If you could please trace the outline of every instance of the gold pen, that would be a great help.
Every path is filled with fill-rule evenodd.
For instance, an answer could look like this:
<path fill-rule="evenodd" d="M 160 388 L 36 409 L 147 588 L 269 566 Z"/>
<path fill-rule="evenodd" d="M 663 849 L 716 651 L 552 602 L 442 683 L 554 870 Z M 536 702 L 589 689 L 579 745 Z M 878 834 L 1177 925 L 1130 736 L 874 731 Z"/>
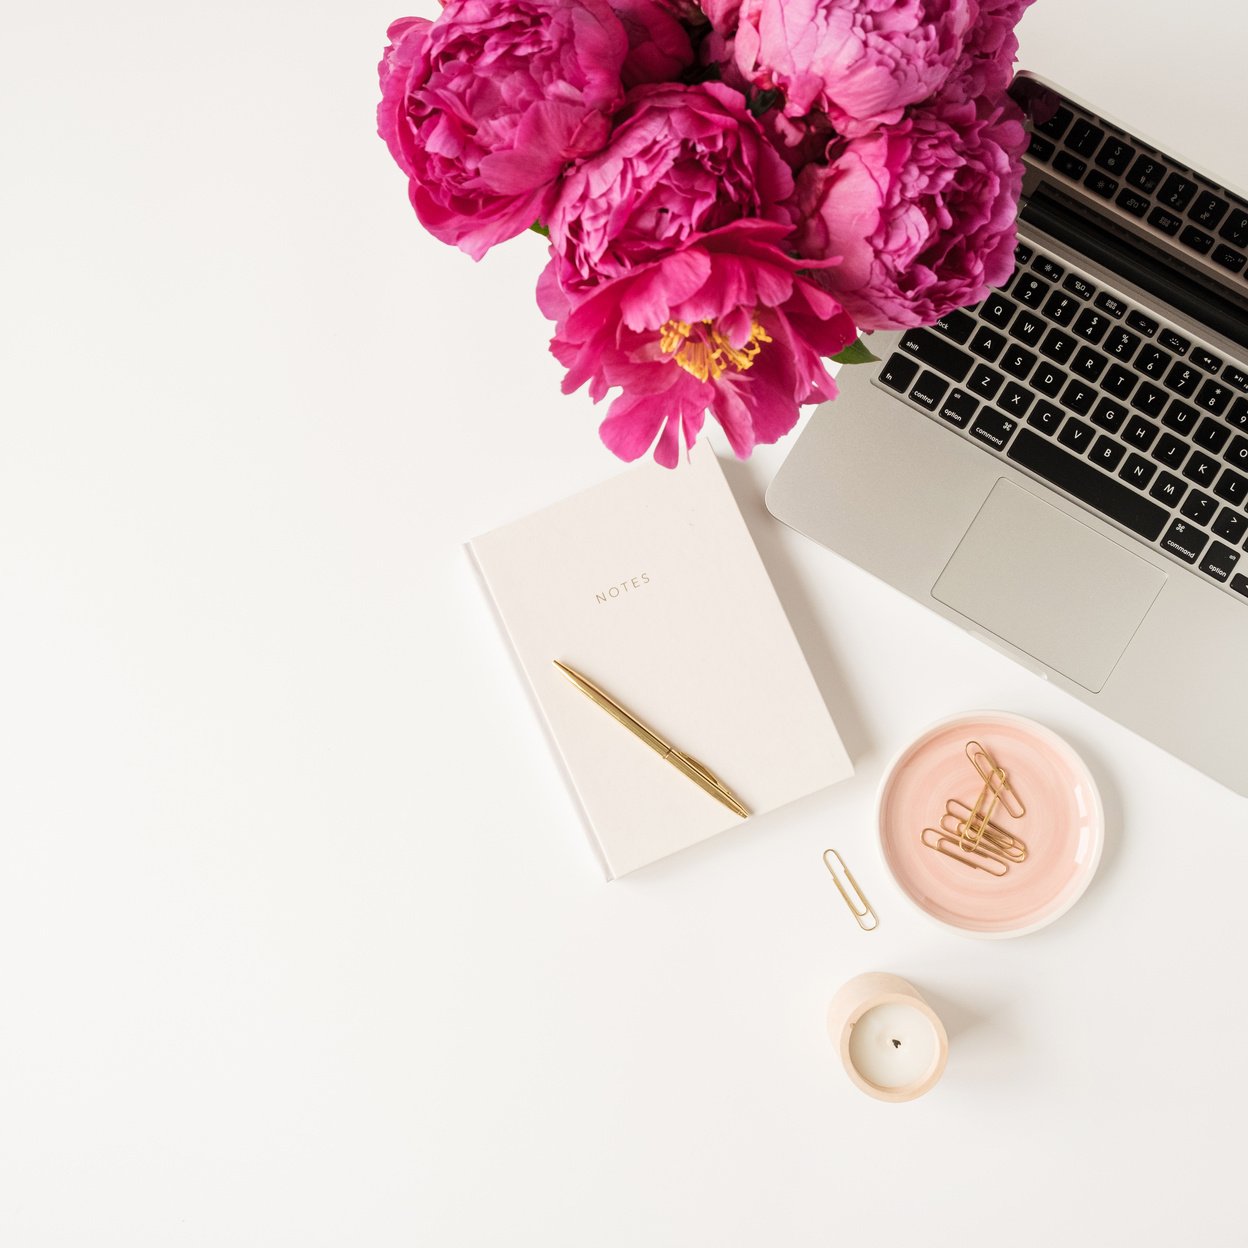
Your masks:
<path fill-rule="evenodd" d="M 678 750 L 634 717 L 588 679 L 557 659 L 555 664 L 579 690 L 705 791 L 742 818 L 749 818 L 750 812 L 737 797 L 702 764 L 688 755 Z"/>

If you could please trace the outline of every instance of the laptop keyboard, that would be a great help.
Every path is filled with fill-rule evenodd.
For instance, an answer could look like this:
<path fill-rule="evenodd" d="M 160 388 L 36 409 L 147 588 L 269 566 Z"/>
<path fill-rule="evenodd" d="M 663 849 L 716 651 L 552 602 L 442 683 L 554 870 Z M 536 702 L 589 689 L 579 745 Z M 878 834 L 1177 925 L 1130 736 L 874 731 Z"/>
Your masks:
<path fill-rule="evenodd" d="M 1053 116 L 1032 134 L 1027 157 L 1060 182 L 1077 185 L 1136 220 L 1140 226 L 1175 242 L 1194 260 L 1198 257 L 1224 276 L 1237 275 L 1241 282 L 1248 282 L 1248 203 L 1105 122 L 1064 101 Z"/>
<path fill-rule="evenodd" d="M 874 382 L 1111 522 L 1245 602 L 1248 597 L 1248 363 L 1218 353 L 1082 273 L 1020 242 L 1013 278 L 978 305 L 951 313 L 931 327 L 905 331 Z"/>

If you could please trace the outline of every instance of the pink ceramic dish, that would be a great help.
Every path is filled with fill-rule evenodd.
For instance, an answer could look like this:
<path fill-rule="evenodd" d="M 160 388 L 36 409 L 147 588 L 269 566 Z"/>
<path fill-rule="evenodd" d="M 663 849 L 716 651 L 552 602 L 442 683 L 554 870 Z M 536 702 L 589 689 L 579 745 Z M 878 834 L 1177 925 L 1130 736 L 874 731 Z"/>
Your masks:
<path fill-rule="evenodd" d="M 878 801 L 878 824 L 881 849 L 888 869 L 908 899 L 936 921 L 965 934 L 998 938 L 1032 933 L 1065 913 L 1085 891 L 1100 862 L 1104 837 L 1104 816 L 1099 792 L 1085 765 L 1071 747 L 1049 729 L 1022 717 L 1004 712 L 972 712 L 935 724 L 901 752 L 883 778 Z M 978 740 L 1006 771 L 1027 812 L 1021 819 L 1012 819 L 999 808 L 992 821 L 1023 839 L 1029 856 L 1000 879 L 968 867 L 920 844 L 923 828 L 937 828 L 949 797 L 973 805 L 983 785 L 964 751 L 969 741 Z"/>

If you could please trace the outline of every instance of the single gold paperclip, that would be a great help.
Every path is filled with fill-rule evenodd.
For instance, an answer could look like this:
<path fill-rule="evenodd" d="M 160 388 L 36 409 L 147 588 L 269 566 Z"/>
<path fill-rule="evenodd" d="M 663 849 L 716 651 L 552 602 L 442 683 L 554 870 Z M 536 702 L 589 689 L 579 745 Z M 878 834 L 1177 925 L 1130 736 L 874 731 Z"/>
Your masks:
<path fill-rule="evenodd" d="M 825 864 L 831 875 L 837 888 L 856 920 L 860 928 L 865 931 L 873 931 L 879 924 L 879 920 L 859 885 L 838 851 L 830 848 L 824 852 L 823 857 Z M 834 855 L 848 881 L 852 887 L 861 907 L 852 899 L 842 884 L 835 867 L 829 860 L 829 855 Z M 864 920 L 869 915 L 872 921 L 869 926 Z"/>
<path fill-rule="evenodd" d="M 999 878 L 1008 873 L 1009 865 L 981 845 L 969 847 L 965 852 L 985 860 L 978 863 L 962 853 L 955 852 L 954 847 L 960 844 L 941 831 L 929 827 L 923 830 L 920 837 L 922 843 L 927 847 L 943 854 L 971 868 L 985 871 L 989 874 Z M 1001 870 L 994 870 L 988 863 L 996 864 Z M 928 839 L 929 835 L 934 838 L 934 842 Z"/>
<path fill-rule="evenodd" d="M 1006 776 L 1006 772 L 998 766 L 982 745 L 976 741 L 969 741 L 966 747 L 967 757 L 987 786 L 991 787 L 1009 815 L 1014 818 L 1022 818 L 1026 813 L 1025 808 Z"/>

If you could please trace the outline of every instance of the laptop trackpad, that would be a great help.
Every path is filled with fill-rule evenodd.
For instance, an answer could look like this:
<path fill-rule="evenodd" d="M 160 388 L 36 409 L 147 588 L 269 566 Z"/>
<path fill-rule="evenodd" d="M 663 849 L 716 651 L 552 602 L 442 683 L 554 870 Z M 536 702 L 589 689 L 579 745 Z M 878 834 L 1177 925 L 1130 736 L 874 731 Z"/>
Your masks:
<path fill-rule="evenodd" d="M 1168 577 L 1164 572 L 1019 486 L 1003 479 L 997 482 L 932 590 L 934 597 L 1005 641 L 1091 691 L 1099 692 Z"/>

